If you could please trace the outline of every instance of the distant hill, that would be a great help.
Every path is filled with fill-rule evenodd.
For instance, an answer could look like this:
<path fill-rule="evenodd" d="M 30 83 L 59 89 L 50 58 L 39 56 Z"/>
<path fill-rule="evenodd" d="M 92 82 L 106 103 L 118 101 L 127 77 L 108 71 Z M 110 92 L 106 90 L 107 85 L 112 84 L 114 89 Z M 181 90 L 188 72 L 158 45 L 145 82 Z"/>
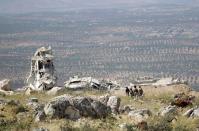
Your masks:
<path fill-rule="evenodd" d="M 199 0 L 153 0 L 52 0 L 54 1 L 50 0 L 1 0 L 0 3 L 0 13 L 26 13 L 30 12 L 47 11 L 62 11 L 72 9 L 79 9 L 98 8 L 113 8 L 135 6 L 145 5 L 154 4 L 178 4 L 195 5 L 199 5 Z"/>

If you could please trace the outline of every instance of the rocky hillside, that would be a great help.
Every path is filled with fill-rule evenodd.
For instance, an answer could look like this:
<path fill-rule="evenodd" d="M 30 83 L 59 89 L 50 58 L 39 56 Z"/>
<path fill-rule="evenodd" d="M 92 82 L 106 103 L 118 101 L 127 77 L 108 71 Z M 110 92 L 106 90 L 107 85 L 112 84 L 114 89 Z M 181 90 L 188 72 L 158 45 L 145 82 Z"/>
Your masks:
<path fill-rule="evenodd" d="M 53 131 L 59 131 L 78 130 L 82 131 L 105 130 L 129 130 L 127 131 L 142 130 L 156 131 L 159 130 L 168 131 L 172 130 L 179 131 L 185 130 L 189 131 L 197 129 L 199 124 L 199 110 L 197 106 L 199 102 L 198 93 L 190 90 L 186 85 L 173 85 L 175 86 L 159 87 L 143 87 L 144 92 L 144 96 L 136 99 L 126 95 L 124 89 L 106 91 L 92 90 L 94 89 L 75 90 L 63 89 L 57 92 L 53 95 L 45 92 L 37 92 L 28 90 L 24 91 L 15 91 L 10 95 L 0 94 L 0 131 L 11 130 Z"/>

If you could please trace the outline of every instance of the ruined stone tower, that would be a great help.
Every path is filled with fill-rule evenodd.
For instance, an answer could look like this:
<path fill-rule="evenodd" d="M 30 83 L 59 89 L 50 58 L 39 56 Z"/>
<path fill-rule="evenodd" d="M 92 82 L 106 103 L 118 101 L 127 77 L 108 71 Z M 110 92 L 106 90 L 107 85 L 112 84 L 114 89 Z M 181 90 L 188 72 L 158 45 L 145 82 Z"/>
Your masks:
<path fill-rule="evenodd" d="M 30 74 L 27 80 L 28 85 L 34 90 L 48 90 L 54 87 L 56 83 L 57 77 L 56 79 L 55 73 L 55 69 L 53 63 L 53 56 L 51 47 L 45 48 L 46 47 L 42 47 L 38 49 L 34 55 L 31 60 L 31 69 Z"/>

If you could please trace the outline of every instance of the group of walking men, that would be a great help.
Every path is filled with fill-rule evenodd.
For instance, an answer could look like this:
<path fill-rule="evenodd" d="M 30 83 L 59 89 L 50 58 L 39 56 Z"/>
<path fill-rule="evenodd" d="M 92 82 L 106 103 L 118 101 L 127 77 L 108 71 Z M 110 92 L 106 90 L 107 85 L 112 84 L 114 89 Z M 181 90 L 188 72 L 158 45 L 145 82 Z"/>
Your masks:
<path fill-rule="evenodd" d="M 144 93 L 142 88 L 141 87 L 140 85 L 137 89 L 137 87 L 136 84 L 132 90 L 132 86 L 131 88 L 127 87 L 126 88 L 126 94 L 127 96 L 131 96 L 131 97 L 136 99 L 143 96 Z"/>

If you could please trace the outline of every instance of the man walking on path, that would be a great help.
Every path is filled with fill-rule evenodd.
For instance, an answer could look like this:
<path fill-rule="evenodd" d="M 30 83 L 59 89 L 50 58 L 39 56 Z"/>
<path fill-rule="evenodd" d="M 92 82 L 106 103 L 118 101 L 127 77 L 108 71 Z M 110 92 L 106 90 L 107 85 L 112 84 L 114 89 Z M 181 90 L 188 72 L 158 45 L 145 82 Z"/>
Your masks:
<path fill-rule="evenodd" d="M 134 88 L 133 93 L 134 91 L 135 100 L 137 100 L 139 94 L 137 93 L 139 93 L 137 88 L 135 84 Z"/>
<path fill-rule="evenodd" d="M 140 85 L 138 91 L 139 97 L 142 97 L 144 93 L 142 88 L 141 87 Z"/>
<path fill-rule="evenodd" d="M 129 96 L 130 92 L 129 88 L 127 86 L 125 91 L 127 96 Z"/>

